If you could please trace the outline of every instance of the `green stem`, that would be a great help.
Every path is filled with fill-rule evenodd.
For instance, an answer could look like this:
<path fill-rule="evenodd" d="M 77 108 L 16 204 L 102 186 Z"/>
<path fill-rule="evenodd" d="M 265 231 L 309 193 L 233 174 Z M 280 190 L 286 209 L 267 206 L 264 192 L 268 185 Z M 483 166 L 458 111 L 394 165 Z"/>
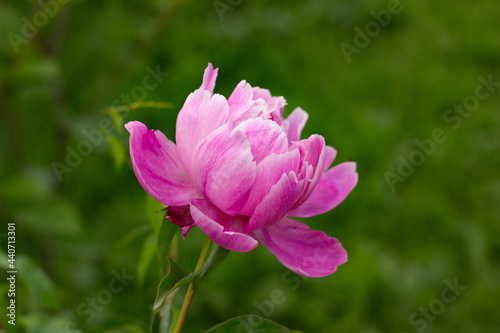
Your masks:
<path fill-rule="evenodd" d="M 187 291 L 181 311 L 173 333 L 180 333 L 188 312 L 191 303 L 197 288 L 198 279 L 191 282 Z M 211 239 L 207 237 L 204 244 L 199 257 L 196 267 L 194 271 L 198 271 L 206 260 L 208 256 L 209 249 L 211 244 Z"/>

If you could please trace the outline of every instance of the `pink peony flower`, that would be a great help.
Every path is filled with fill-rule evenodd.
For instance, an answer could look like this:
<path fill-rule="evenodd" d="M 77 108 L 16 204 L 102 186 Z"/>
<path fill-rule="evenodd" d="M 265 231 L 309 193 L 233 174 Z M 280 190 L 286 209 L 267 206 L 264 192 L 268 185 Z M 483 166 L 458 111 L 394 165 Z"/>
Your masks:
<path fill-rule="evenodd" d="M 294 220 L 289 217 L 308 217 L 327 212 L 342 202 L 359 180 L 355 163 L 349 162 L 330 167 L 336 155 L 336 149 L 326 145 L 323 136 L 313 135 L 306 139 L 299 139 L 309 114 L 298 107 L 284 120 L 282 116 L 286 102 L 283 97 L 273 97 L 268 90 L 254 87 L 243 81 L 238 84 L 228 99 L 213 92 L 218 71 L 210 63 L 205 71 L 201 87 L 189 95 L 178 115 L 176 126 L 176 145 L 159 131 L 150 130 L 138 121 L 127 122 L 126 127 L 130 134 L 130 153 L 136 177 L 147 193 L 168 207 L 168 219 L 182 227 L 184 237 L 190 228 L 197 226 L 217 244 L 232 251 L 247 252 L 257 247 L 259 241 L 274 254 L 283 265 L 299 274 L 312 277 L 324 276 L 335 272 L 337 267 L 347 261 L 347 254 L 338 240 Z"/>

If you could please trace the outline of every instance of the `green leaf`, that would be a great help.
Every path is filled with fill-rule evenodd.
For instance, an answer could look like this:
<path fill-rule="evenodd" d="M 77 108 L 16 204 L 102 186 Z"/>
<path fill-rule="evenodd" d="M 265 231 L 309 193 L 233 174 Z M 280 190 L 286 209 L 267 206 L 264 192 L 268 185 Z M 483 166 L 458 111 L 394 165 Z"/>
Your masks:
<path fill-rule="evenodd" d="M 41 311 L 32 311 L 22 315 L 22 325 L 24 328 L 17 331 L 15 330 L 9 331 L 9 333 L 15 332 L 38 333 L 52 333 L 81 332 L 74 321 L 70 319 L 71 317 L 68 311 L 63 312 L 56 314 L 48 314 Z"/>
<path fill-rule="evenodd" d="M 146 274 L 151 262 L 155 255 L 155 250 L 156 246 L 154 234 L 150 234 L 144 241 L 143 246 L 141 252 L 140 260 L 137 267 L 137 286 L 142 287 Z"/>
<path fill-rule="evenodd" d="M 155 333 L 165 333 L 170 332 L 171 327 L 172 328 L 176 318 L 173 308 L 173 300 L 174 296 L 178 289 L 172 292 L 167 298 L 163 305 L 158 309 L 154 311 L 150 327 L 150 332 Z"/>
<path fill-rule="evenodd" d="M 168 251 L 172 240 L 178 228 L 176 225 L 167 219 L 164 219 L 161 226 L 157 236 L 156 245 L 156 250 L 157 258 L 159 266 L 163 273 L 167 258 Z"/>
<path fill-rule="evenodd" d="M 171 293 L 178 288 L 188 284 L 192 281 L 200 277 L 200 275 L 207 269 L 207 265 L 205 262 L 203 265 L 198 271 L 191 273 L 187 275 L 173 260 L 168 259 L 169 268 L 167 273 L 162 280 L 158 286 L 158 290 L 156 298 L 154 303 L 153 310 L 158 309 L 163 303 L 165 299 Z"/>
<path fill-rule="evenodd" d="M 109 108 L 109 111 L 108 111 L 113 122 L 115 126 L 119 133 L 123 133 L 124 132 L 123 127 L 124 125 L 123 116 L 119 113 L 124 111 L 125 110 L 120 110 L 117 108 Z M 124 108 L 127 110 L 128 110 L 125 106 Z"/>
<path fill-rule="evenodd" d="M 14 220 L 21 224 L 35 233 L 42 234 L 50 234 L 58 236 L 74 236 L 83 230 L 80 213 L 77 206 L 72 202 L 63 198 L 55 198 L 47 202 L 34 203 L 28 206 L 18 207 L 13 207 L 10 212 Z"/>
<path fill-rule="evenodd" d="M 119 139 L 114 135 L 110 134 L 111 135 L 107 135 L 107 140 L 109 144 L 109 147 L 111 155 L 115 163 L 115 169 L 120 170 L 122 166 L 126 159 L 126 155 L 125 148 Z"/>
<path fill-rule="evenodd" d="M 50 176 L 45 172 L 42 171 L 38 172 L 33 172 L 15 176 L 3 180 L 7 181 L 2 185 L 2 190 L 0 194 L 1 199 L 8 203 L 18 204 L 19 203 L 27 204 L 35 202 L 45 201 L 52 196 L 52 190 L 50 184 Z"/>
<path fill-rule="evenodd" d="M 150 229 L 148 225 L 140 225 L 129 232 L 115 245 L 113 250 L 110 255 L 108 261 L 110 263 L 114 261 L 116 256 L 130 243 L 141 235 L 150 231 Z"/>
<path fill-rule="evenodd" d="M 37 304 L 40 308 L 54 310 L 58 308 L 59 304 L 56 295 L 56 289 L 53 282 L 42 268 L 38 266 L 26 255 L 19 254 L 16 259 L 16 266 L 20 276 L 30 288 L 30 293 Z"/>
<path fill-rule="evenodd" d="M 251 314 L 249 315 L 244 315 L 233 318 L 226 321 L 213 327 L 204 333 L 216 333 L 239 332 L 243 330 L 254 333 L 276 333 L 287 332 L 302 333 L 299 331 L 293 330 L 293 331 L 277 323 L 256 315 Z"/>
<path fill-rule="evenodd" d="M 165 206 L 149 195 L 147 195 L 146 198 L 145 208 L 148 222 L 155 234 L 158 233 L 159 230 L 165 217 L 163 210 Z M 161 211 L 164 214 L 160 214 Z"/>
<path fill-rule="evenodd" d="M 228 256 L 231 251 L 220 246 L 214 243 L 213 247 L 209 256 L 207 260 L 208 268 L 202 275 L 202 277 L 206 276 L 207 275 L 223 262 Z"/>
<path fill-rule="evenodd" d="M 127 113 L 134 110 L 145 108 L 168 109 L 174 108 L 174 104 L 169 102 L 144 101 L 143 101 L 138 101 L 128 105 L 114 106 L 106 108 L 103 111 L 108 114 L 109 114 L 114 123 L 115 126 L 119 133 L 123 133 L 124 122 L 123 113 Z"/>
<path fill-rule="evenodd" d="M 143 329 L 135 325 L 129 324 L 125 324 L 119 328 L 108 330 L 104 332 L 106 333 L 146 333 Z"/>
<path fill-rule="evenodd" d="M 170 109 L 174 108 L 174 104 L 169 102 L 165 102 L 147 101 L 137 101 L 127 106 L 132 110 L 143 108 L 151 108 L 166 109 Z"/>

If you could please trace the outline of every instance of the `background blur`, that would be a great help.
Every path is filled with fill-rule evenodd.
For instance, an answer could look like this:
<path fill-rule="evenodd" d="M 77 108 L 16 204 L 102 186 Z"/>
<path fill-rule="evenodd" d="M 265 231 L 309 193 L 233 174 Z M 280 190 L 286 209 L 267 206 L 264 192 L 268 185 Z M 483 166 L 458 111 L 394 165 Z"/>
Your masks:
<path fill-rule="evenodd" d="M 302 136 L 320 132 L 338 151 L 337 162 L 356 160 L 361 181 L 341 206 L 324 215 L 304 220 L 312 227 L 338 238 L 349 252 L 349 261 L 328 278 L 302 279 L 290 273 L 262 246 L 247 254 L 232 253 L 225 263 L 200 283 L 184 331 L 201 332 L 218 323 L 238 315 L 257 312 L 288 327 L 309 333 L 320 332 L 500 332 L 498 305 L 500 297 L 500 170 L 500 4 L 485 0 L 461 3 L 453 1 L 338 1 L 316 0 L 304 2 L 231 0 L 209 1 L 32 1 L 0 1 L 0 203 L 2 272 L 6 271 L 6 244 L 7 222 L 16 222 L 17 326 L 6 325 L 7 283 L 4 272 L 0 283 L 0 332 L 147 332 L 160 275 L 154 256 L 154 232 L 162 216 L 135 179 L 128 156 L 128 134 L 120 124 L 137 119 L 173 138 L 177 114 L 188 94 L 199 87 L 208 61 L 220 68 L 215 91 L 228 97 L 240 79 L 271 90 L 273 95 L 287 98 L 286 115 L 299 105 L 311 115 Z M 192 230 L 185 241 L 178 237 L 179 264 L 192 271 L 204 240 L 200 230 Z M 117 294 L 106 292 L 113 277 L 124 272 L 131 277 Z M 272 290 L 281 290 L 287 301 L 270 305 Z M 119 113 L 133 103 L 131 112 Z"/>

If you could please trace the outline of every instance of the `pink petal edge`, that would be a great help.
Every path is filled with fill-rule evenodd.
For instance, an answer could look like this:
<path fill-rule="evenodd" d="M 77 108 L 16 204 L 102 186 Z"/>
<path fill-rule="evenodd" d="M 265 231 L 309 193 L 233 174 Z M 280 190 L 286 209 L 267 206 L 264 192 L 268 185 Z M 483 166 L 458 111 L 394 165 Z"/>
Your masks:
<path fill-rule="evenodd" d="M 257 248 L 258 242 L 252 234 L 244 231 L 248 218 L 241 216 L 230 216 L 221 211 L 207 200 L 201 199 L 197 199 L 191 201 L 191 215 L 197 226 L 211 239 L 217 244 L 229 250 L 239 252 L 247 252 Z"/>
<path fill-rule="evenodd" d="M 212 64 L 210 62 L 204 72 L 203 81 L 199 89 L 208 90 L 212 95 L 215 87 L 218 72 L 218 68 L 214 69 Z"/>
<path fill-rule="evenodd" d="M 231 126 L 228 123 L 212 133 L 197 146 L 193 152 L 192 169 L 191 175 L 193 184 L 214 204 L 228 215 L 234 216 L 238 214 L 249 197 L 251 189 L 255 181 L 256 173 L 256 164 L 253 160 L 249 143 L 245 135 L 240 131 L 235 130 L 231 131 Z"/>
<path fill-rule="evenodd" d="M 261 229 L 254 232 L 255 236 L 266 248 L 272 252 L 283 265 L 292 271 L 299 274 L 310 277 L 322 277 L 334 273 L 339 265 L 344 264 L 347 260 L 347 253 L 338 240 L 319 231 L 312 230 L 307 226 L 289 218 L 285 218 L 277 223 L 265 229 Z"/>
<path fill-rule="evenodd" d="M 356 163 L 352 162 L 345 162 L 334 167 L 323 173 L 318 183 L 309 197 L 309 198 L 298 207 L 288 213 L 287 216 L 302 217 L 309 217 L 325 213 L 331 210 L 341 203 L 353 189 L 356 185 L 358 181 L 358 175 L 356 172 Z"/>
<path fill-rule="evenodd" d="M 139 182 L 146 192 L 159 201 L 166 205 L 180 206 L 188 204 L 191 198 L 199 198 L 201 195 L 192 184 L 188 174 L 181 163 L 177 153 L 176 145 L 163 134 L 159 131 L 150 130 L 143 124 L 137 121 L 133 121 L 126 124 L 125 127 L 130 133 L 130 155 L 134 171 Z"/>

